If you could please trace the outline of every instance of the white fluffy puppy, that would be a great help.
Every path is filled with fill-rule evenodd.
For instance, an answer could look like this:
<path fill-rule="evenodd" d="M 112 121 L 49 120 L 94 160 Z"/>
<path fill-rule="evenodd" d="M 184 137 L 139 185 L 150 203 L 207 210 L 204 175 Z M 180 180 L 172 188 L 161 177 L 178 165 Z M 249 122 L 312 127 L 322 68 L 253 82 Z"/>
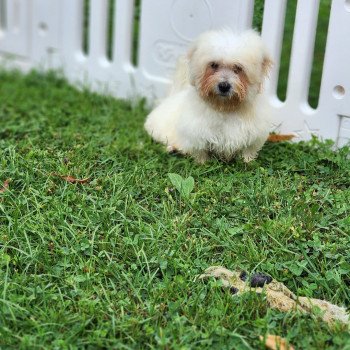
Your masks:
<path fill-rule="evenodd" d="M 175 150 L 193 156 L 199 162 L 205 162 L 211 153 L 228 160 L 237 155 L 241 155 L 246 163 L 255 158 L 268 136 L 271 126 L 265 107 L 266 99 L 262 93 L 262 86 L 271 66 L 272 62 L 260 37 L 255 31 L 251 30 L 236 34 L 227 29 L 205 32 L 194 42 L 186 56 L 180 58 L 170 94 L 165 100 L 148 115 L 145 125 L 147 132 L 157 141 L 166 145 L 169 151 Z"/>

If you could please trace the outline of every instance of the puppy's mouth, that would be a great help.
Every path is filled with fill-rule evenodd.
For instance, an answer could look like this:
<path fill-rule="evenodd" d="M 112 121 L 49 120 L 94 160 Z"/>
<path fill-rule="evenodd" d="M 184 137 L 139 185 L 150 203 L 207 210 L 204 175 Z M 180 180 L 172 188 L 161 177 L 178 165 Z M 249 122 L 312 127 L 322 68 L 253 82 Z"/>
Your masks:
<path fill-rule="evenodd" d="M 219 92 L 216 94 L 220 97 L 226 98 L 230 97 L 228 98 L 232 97 L 233 94 L 230 92 L 225 92 L 227 93 L 223 92 Z"/>

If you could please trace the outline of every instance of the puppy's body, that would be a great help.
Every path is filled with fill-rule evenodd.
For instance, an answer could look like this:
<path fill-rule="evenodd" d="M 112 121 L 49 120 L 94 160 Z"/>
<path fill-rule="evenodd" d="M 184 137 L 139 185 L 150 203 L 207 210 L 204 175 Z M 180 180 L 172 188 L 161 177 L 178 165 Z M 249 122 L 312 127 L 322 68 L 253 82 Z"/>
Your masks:
<path fill-rule="evenodd" d="M 264 109 L 263 99 L 258 98 L 253 108 L 246 107 L 243 112 L 222 113 L 215 110 L 202 101 L 192 86 L 188 86 L 187 88 L 165 99 L 148 117 L 145 126 L 150 135 L 157 141 L 169 146 L 169 150 L 177 150 L 185 154 L 191 154 L 199 161 L 205 161 L 210 151 L 228 160 L 240 152 L 247 162 L 255 157 L 257 151 L 261 148 L 268 136 L 270 125 L 265 115 L 256 111 Z"/>
<path fill-rule="evenodd" d="M 265 98 L 260 92 L 266 70 L 269 63 L 260 38 L 255 32 L 251 31 L 236 35 L 228 30 L 204 33 L 190 50 L 187 56 L 180 58 L 170 94 L 147 118 L 145 125 L 146 130 L 155 140 L 168 146 L 168 150 L 176 150 L 194 156 L 198 161 L 203 162 L 207 159 L 210 152 L 228 160 L 239 153 L 247 161 L 254 159 L 267 138 L 270 130 L 270 122 L 265 113 Z"/>

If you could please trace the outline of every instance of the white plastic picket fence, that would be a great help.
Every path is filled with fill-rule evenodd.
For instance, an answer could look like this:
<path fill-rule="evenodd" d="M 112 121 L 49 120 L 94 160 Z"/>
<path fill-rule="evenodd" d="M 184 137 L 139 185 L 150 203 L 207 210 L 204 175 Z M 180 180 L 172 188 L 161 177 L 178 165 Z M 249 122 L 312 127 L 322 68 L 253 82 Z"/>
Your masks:
<path fill-rule="evenodd" d="M 128 98 L 137 95 L 145 96 L 152 100 L 164 96 L 178 55 L 184 52 L 189 43 L 202 31 L 225 26 L 239 31 L 251 26 L 255 0 L 142 0 L 138 60 L 137 66 L 133 66 L 131 56 L 132 48 L 134 0 L 115 0 L 113 47 L 112 60 L 107 59 L 107 40 L 108 0 L 90 0 L 89 25 L 89 53 L 85 54 L 83 48 L 83 26 L 84 0 L 0 0 L 0 58 L 3 65 L 16 65 L 24 70 L 36 67 L 47 69 L 61 69 L 71 82 L 77 84 L 87 84 L 94 90 L 124 98 Z M 307 102 L 319 5 L 319 0 L 298 0 L 294 31 L 286 100 L 281 103 L 276 93 L 287 0 L 265 0 L 262 35 L 274 58 L 275 66 L 266 87 L 270 100 L 270 111 L 276 121 L 277 131 L 297 133 L 298 139 L 309 139 L 312 133 L 322 138 L 335 140 L 339 147 L 350 141 L 350 0 L 333 0 L 330 17 L 319 102 L 317 109 L 312 109 Z"/>

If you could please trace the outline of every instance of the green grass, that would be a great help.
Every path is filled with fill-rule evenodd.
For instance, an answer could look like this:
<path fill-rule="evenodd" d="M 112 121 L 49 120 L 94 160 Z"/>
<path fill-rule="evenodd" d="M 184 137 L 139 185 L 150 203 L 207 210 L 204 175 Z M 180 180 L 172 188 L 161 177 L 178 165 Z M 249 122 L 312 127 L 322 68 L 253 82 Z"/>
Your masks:
<path fill-rule="evenodd" d="M 282 313 L 267 308 L 263 298 L 252 295 L 234 297 L 216 282 L 195 282 L 195 277 L 211 264 L 266 272 L 281 281 L 298 294 L 327 299 L 336 304 L 349 306 L 350 240 L 350 168 L 348 147 L 333 153 L 330 143 L 266 144 L 257 161 L 247 165 L 238 160 L 230 164 L 214 161 L 199 166 L 190 159 L 166 154 L 162 146 L 152 143 L 142 127 L 147 111 L 142 101 L 133 104 L 75 89 L 53 74 L 31 73 L 27 76 L 1 72 L 0 77 L 0 187 L 6 179 L 11 179 L 9 189 L 0 195 L 0 349 L 113 349 L 264 349 L 257 337 L 268 332 L 286 337 L 299 349 L 350 349 L 350 333 L 338 326 L 332 329 L 312 316 Z M 181 196 L 171 184 L 168 173 L 194 177 L 194 189 L 188 198 Z M 52 173 L 91 179 L 87 184 L 70 184 Z"/>

